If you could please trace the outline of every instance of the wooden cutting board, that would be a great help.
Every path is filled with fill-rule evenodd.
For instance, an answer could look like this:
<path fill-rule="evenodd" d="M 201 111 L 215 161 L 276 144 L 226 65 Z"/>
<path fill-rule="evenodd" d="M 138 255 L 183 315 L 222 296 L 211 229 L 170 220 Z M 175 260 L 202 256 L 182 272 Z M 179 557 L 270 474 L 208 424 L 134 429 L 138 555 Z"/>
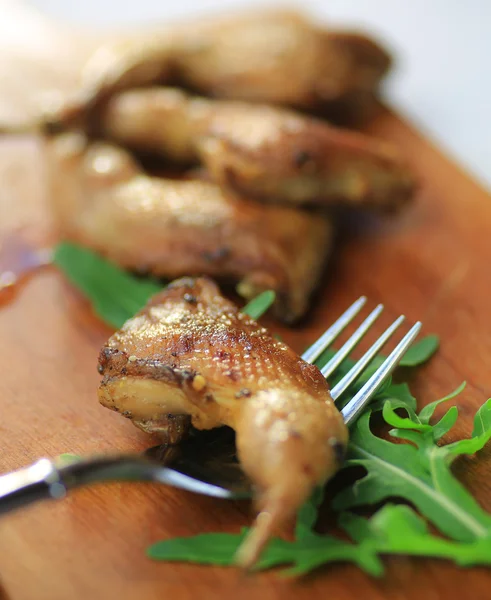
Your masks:
<path fill-rule="evenodd" d="M 471 591 L 474 599 L 486 598 L 491 576 L 485 569 L 460 570 L 443 561 L 387 558 L 387 574 L 381 581 L 370 578 L 352 566 L 340 565 L 326 568 L 300 581 L 286 581 L 273 572 L 245 578 L 233 569 L 157 563 L 145 558 L 145 547 L 160 539 L 209 531 L 237 531 L 251 519 L 248 504 L 220 501 L 152 484 L 112 484 L 74 492 L 62 501 L 37 505 L 0 519 L 0 598 L 62 600 L 195 598 L 283 598 L 389 599 L 458 598 Z M 372 304 L 385 302 L 386 313 L 378 325 L 378 333 L 397 315 L 404 312 L 411 322 L 421 318 L 427 331 L 441 335 L 442 349 L 429 365 L 414 373 L 411 386 L 422 404 L 440 397 L 467 379 L 467 390 L 456 400 L 462 415 L 455 435 L 469 434 L 475 409 L 491 394 L 491 313 L 489 309 L 491 249 L 491 204 L 489 195 L 401 119 L 385 109 L 367 128 L 369 132 L 402 145 L 422 183 L 415 205 L 398 219 L 363 227 L 335 255 L 310 319 L 298 330 L 280 333 L 299 351 L 312 341 L 354 298 L 365 293 Z M 63 452 L 86 454 L 107 450 L 136 451 L 151 446 L 153 441 L 119 416 L 99 406 L 95 393 L 99 378 L 96 368 L 98 349 L 111 332 L 91 312 L 86 303 L 54 268 L 38 274 L 0 309 L 0 473 L 16 469 L 42 456 L 55 456 Z M 35 138 L 0 138 L 0 217 L 3 230 L 21 225 L 33 236 L 49 222 L 41 145 Z M 487 510 L 491 510 L 491 448 L 474 458 L 460 460 L 456 469 Z"/>

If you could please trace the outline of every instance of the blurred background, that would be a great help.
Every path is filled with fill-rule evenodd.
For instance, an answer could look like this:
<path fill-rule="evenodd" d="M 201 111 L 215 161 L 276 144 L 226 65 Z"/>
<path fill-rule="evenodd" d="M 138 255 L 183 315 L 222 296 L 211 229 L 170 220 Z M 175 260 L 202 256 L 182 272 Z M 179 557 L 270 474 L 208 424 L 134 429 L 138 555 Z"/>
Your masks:
<path fill-rule="evenodd" d="M 388 45 L 398 58 L 396 68 L 386 83 L 386 96 L 393 106 L 408 117 L 485 185 L 491 189 L 491 119 L 489 112 L 491 81 L 489 61 L 491 57 L 491 2 L 487 0 L 412 0 L 408 2 L 389 0 L 304 0 L 296 2 L 265 2 L 261 0 L 181 0 L 177 1 L 149 0 L 126 1 L 114 0 L 31 0 L 31 4 L 51 15 L 82 25 L 100 28 L 108 26 L 142 23 L 155 20 L 175 20 L 184 17 L 255 7 L 278 6 L 300 8 L 328 22 L 367 29 Z"/>

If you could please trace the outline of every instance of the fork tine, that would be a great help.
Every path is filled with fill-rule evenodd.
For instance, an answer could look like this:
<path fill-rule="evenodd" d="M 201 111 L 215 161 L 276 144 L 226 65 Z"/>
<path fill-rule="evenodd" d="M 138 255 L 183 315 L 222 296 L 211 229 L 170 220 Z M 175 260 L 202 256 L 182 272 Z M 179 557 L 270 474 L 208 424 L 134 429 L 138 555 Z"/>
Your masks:
<path fill-rule="evenodd" d="M 375 357 L 396 330 L 404 320 L 405 316 L 400 316 L 377 340 L 361 358 L 356 363 L 350 370 L 331 390 L 331 397 L 336 401 L 361 374 Z"/>
<path fill-rule="evenodd" d="M 385 379 L 389 376 L 418 334 L 422 326 L 422 322 L 417 322 L 404 337 L 383 363 L 347 405 L 343 408 L 341 412 L 347 425 L 351 424 L 373 396 Z"/>
<path fill-rule="evenodd" d="M 349 307 L 337 320 L 334 324 L 325 331 L 323 335 L 302 354 L 301 358 L 307 362 L 313 363 L 321 354 L 336 338 L 358 313 L 366 302 L 366 297 L 362 296 Z"/>
<path fill-rule="evenodd" d="M 327 363 L 321 370 L 322 375 L 327 378 L 334 372 L 359 342 L 384 309 L 383 305 L 379 304 L 362 323 L 345 343 Z"/>

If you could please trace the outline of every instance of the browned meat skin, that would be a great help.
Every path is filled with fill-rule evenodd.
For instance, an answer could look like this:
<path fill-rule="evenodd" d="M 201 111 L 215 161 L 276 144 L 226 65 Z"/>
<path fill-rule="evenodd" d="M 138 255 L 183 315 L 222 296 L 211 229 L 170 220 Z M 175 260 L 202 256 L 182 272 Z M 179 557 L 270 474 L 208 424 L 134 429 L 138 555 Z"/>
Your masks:
<path fill-rule="evenodd" d="M 146 176 L 128 152 L 116 146 L 100 143 L 88 144 L 84 136 L 67 134 L 50 141 L 48 149 L 52 188 L 52 201 L 61 232 L 64 237 L 96 250 L 123 267 L 172 279 L 184 275 L 208 275 L 237 284 L 237 291 L 247 299 L 266 289 L 276 290 L 277 296 L 276 314 L 287 321 L 294 321 L 306 311 L 311 293 L 317 285 L 331 244 L 332 228 L 327 217 L 281 206 L 265 206 L 225 194 L 217 185 L 203 180 L 175 180 Z"/>
<path fill-rule="evenodd" d="M 0 36 L 0 79 L 2 86 L 0 104 L 0 130 L 23 130 L 37 128 L 44 119 L 52 120 L 77 111 L 98 98 L 119 89 L 162 82 L 192 87 L 206 95 L 288 104 L 305 109 L 323 109 L 326 115 L 343 118 L 365 113 L 380 80 L 389 69 L 390 59 L 386 52 L 368 38 L 330 30 L 326 32 L 295 13 L 274 11 L 187 22 L 179 24 L 136 27 L 124 32 L 86 30 L 47 18 L 32 7 L 11 2 L 3 9 L 1 25 L 8 34 Z M 371 64 L 369 77 L 367 69 L 368 60 Z"/>
<path fill-rule="evenodd" d="M 304 109 L 315 109 L 322 106 L 328 109 L 329 103 L 341 100 L 345 96 L 356 91 L 367 90 L 375 91 L 380 81 L 390 68 L 391 60 L 387 52 L 373 41 L 361 35 L 358 38 L 367 40 L 367 51 L 373 65 L 377 56 L 377 69 L 373 68 L 369 78 L 361 75 L 366 69 L 367 57 L 350 33 L 343 39 L 343 32 L 333 32 L 335 41 L 331 41 L 331 31 L 315 25 L 307 18 L 296 12 L 275 10 L 225 19 L 183 32 L 175 57 L 177 68 L 177 80 L 210 96 L 282 104 Z"/>
<path fill-rule="evenodd" d="M 192 97 L 177 89 L 161 87 L 149 89 L 128 91 L 113 97 L 96 119 L 96 126 L 102 134 L 135 149 L 160 153 L 176 161 L 187 162 L 199 159 L 219 184 L 236 192 L 261 200 L 300 204 L 306 203 L 323 205 L 343 202 L 358 205 L 392 210 L 408 200 L 414 191 L 414 178 L 394 147 L 359 133 L 338 129 L 318 120 L 281 108 L 247 103 L 209 100 L 199 97 Z"/>
<path fill-rule="evenodd" d="M 156 423 L 153 431 L 159 431 L 168 414 L 190 415 L 194 427 L 205 428 L 227 425 L 236 429 L 238 454 L 243 468 L 257 487 L 258 508 L 262 511 L 251 534 L 239 552 L 239 561 L 245 566 L 251 565 L 274 531 L 293 515 L 317 485 L 322 483 L 336 471 L 347 441 L 347 429 L 329 394 L 327 383 L 317 368 L 305 362 L 289 348 L 220 295 L 218 288 L 210 280 L 186 278 L 175 282 L 152 299 L 147 306 L 111 337 L 100 353 L 99 368 L 103 378 L 99 391 L 100 403 L 121 413 L 146 430 L 150 421 Z"/>
<path fill-rule="evenodd" d="M 64 120 L 116 91 L 156 83 L 171 83 L 190 88 L 209 96 L 286 105 L 308 110 L 322 109 L 328 115 L 332 103 L 336 115 L 346 98 L 349 102 L 349 114 L 355 109 L 353 98 L 357 98 L 363 113 L 365 99 L 375 94 L 380 81 L 390 68 L 391 60 L 387 52 L 373 41 L 363 36 L 333 32 L 323 29 L 296 12 L 273 10 L 241 15 L 147 28 L 111 38 L 95 50 L 82 69 L 78 98 L 71 99 L 60 112 L 56 111 L 51 118 Z"/>
<path fill-rule="evenodd" d="M 343 93 L 319 106 L 318 112 L 339 125 L 353 125 L 362 123 L 368 120 L 376 110 L 378 105 L 377 95 L 380 82 L 388 72 L 392 63 L 390 55 L 373 40 L 359 32 L 351 31 L 328 31 L 329 43 L 342 58 L 350 77 L 346 77 L 346 86 Z"/>

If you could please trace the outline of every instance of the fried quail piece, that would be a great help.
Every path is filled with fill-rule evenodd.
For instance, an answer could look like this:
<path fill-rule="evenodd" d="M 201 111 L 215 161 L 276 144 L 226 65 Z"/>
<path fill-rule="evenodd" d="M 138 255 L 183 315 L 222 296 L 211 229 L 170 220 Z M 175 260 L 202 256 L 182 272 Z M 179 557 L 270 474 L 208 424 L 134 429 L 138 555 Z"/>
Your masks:
<path fill-rule="evenodd" d="M 327 111 L 330 104 L 355 91 L 368 90 L 374 91 L 391 66 L 391 59 L 387 52 L 373 41 L 361 35 L 359 37 L 367 40 L 367 53 L 373 66 L 369 77 L 360 75 L 367 72 L 366 64 L 369 59 L 354 40 L 348 37 L 341 44 L 337 33 L 316 25 L 308 18 L 295 11 L 274 10 L 225 19 L 221 22 L 205 24 L 193 34 L 190 29 L 183 38 L 175 58 L 178 79 L 189 86 L 210 96 L 283 104 L 304 109 L 314 109 L 324 106 Z M 332 32 L 335 36 L 334 41 L 330 40 Z"/>
<path fill-rule="evenodd" d="M 146 176 L 128 152 L 116 146 L 102 143 L 88 143 L 85 137 L 77 134 L 65 134 L 50 141 L 48 151 L 52 188 L 52 203 L 62 236 L 91 248 L 123 267 L 140 272 L 147 272 L 170 279 L 185 275 L 207 275 L 237 284 L 237 290 L 244 298 L 251 298 L 261 291 L 272 289 L 277 293 L 276 314 L 286 321 L 294 321 L 306 311 L 311 293 L 317 285 L 331 244 L 332 232 L 331 223 L 327 217 L 281 206 L 266 206 L 226 194 L 216 184 L 202 180 L 175 180 Z"/>
<path fill-rule="evenodd" d="M 17 2 L 10 2 L 3 9 L 0 24 L 0 80 L 2 84 L 0 103 L 0 131 L 37 129 L 44 120 L 56 120 L 62 115 L 73 114 L 99 98 L 120 89 L 163 82 L 191 87 L 207 95 L 286 104 L 310 110 L 320 108 L 326 115 L 344 118 L 365 113 L 380 80 L 388 70 L 391 62 L 387 52 L 368 38 L 338 31 L 320 29 L 295 12 L 272 11 L 172 24 L 165 24 L 122 31 L 91 31 L 48 18 L 34 8 Z"/>
<path fill-rule="evenodd" d="M 158 153 L 180 162 L 200 161 L 219 184 L 238 193 L 260 200 L 299 204 L 306 203 L 324 205 L 334 203 L 346 203 L 392 211 L 410 198 L 414 190 L 414 178 L 393 146 L 362 134 L 333 127 L 322 121 L 292 111 L 271 106 L 229 101 L 219 101 L 190 96 L 178 89 L 158 87 L 149 89 L 127 91 L 113 97 L 99 115 L 96 125 L 100 133 L 137 150 Z"/>
<path fill-rule="evenodd" d="M 103 377 L 98 394 L 103 405 L 122 414 L 146 431 L 167 433 L 167 415 L 189 415 L 194 426 L 202 430 L 226 424 L 236 430 L 238 455 L 243 469 L 256 486 L 259 514 L 255 527 L 239 552 L 238 560 L 244 567 L 253 564 L 269 538 L 306 500 L 315 486 L 322 483 L 339 468 L 348 437 L 347 429 L 329 394 L 328 385 L 318 369 L 306 362 L 221 295 L 216 285 L 208 279 L 185 279 L 175 282 L 152 298 L 146 307 L 111 337 L 100 353 L 99 370 Z"/>
<path fill-rule="evenodd" d="M 286 105 L 308 110 L 321 110 L 329 116 L 331 104 L 336 115 L 345 98 L 350 102 L 349 112 L 353 112 L 353 98 L 357 98 L 361 105 L 376 92 L 380 81 L 390 68 L 391 58 L 385 50 L 365 36 L 331 32 L 316 25 L 295 11 L 272 10 L 233 16 L 149 28 L 113 37 L 95 50 L 82 69 L 78 96 L 51 118 L 64 120 L 72 118 L 74 114 L 119 90 L 159 83 L 173 83 L 215 97 Z"/>

